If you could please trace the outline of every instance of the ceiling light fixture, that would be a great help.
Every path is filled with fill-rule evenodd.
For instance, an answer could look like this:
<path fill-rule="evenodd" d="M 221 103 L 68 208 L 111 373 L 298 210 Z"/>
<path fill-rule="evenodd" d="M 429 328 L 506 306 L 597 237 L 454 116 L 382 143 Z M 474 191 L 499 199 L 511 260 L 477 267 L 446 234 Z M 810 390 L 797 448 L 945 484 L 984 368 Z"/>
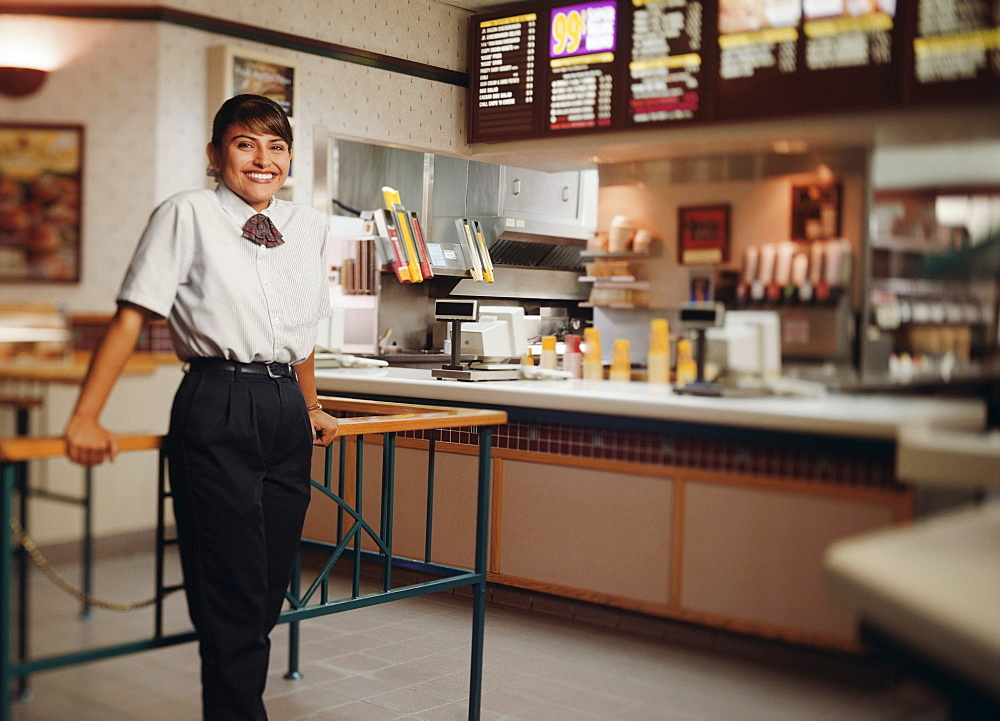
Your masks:
<path fill-rule="evenodd" d="M 0 68 L 0 93 L 14 97 L 23 97 L 38 91 L 48 76 L 48 71 L 33 68 L 4 66 Z"/>

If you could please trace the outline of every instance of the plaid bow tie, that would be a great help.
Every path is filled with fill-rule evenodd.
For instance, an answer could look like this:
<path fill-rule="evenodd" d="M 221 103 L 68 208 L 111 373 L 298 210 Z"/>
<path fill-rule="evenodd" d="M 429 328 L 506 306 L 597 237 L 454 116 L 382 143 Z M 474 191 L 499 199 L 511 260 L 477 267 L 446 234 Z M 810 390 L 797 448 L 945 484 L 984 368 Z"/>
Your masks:
<path fill-rule="evenodd" d="M 258 213 L 251 217 L 243 227 L 242 236 L 254 243 L 268 247 L 274 247 L 284 243 L 281 233 L 277 229 L 269 218 L 262 214 Z"/>

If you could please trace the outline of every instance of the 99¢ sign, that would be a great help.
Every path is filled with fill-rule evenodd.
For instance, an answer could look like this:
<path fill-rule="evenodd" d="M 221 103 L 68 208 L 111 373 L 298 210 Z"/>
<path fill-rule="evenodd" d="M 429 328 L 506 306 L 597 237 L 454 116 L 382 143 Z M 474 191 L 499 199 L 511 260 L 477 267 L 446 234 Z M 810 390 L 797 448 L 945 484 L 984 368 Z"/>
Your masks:
<path fill-rule="evenodd" d="M 553 9 L 551 19 L 550 59 L 605 52 L 613 52 L 615 47 L 616 4 L 614 0 L 598 1 Z"/>

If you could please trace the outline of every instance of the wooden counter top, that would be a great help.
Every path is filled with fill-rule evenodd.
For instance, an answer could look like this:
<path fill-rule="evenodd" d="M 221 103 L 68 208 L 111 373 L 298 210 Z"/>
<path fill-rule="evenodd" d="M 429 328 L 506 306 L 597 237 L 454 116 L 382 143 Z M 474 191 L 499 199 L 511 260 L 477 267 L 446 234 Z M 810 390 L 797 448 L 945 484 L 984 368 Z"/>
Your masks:
<path fill-rule="evenodd" d="M 90 353 L 75 353 L 71 359 L 65 362 L 45 361 L 29 364 L 22 362 L 0 362 L 0 381 L 17 381 L 79 385 L 85 377 L 90 359 Z M 171 354 L 136 353 L 129 358 L 123 371 L 123 375 L 151 375 L 159 366 L 172 363 L 176 364 L 180 361 Z"/>

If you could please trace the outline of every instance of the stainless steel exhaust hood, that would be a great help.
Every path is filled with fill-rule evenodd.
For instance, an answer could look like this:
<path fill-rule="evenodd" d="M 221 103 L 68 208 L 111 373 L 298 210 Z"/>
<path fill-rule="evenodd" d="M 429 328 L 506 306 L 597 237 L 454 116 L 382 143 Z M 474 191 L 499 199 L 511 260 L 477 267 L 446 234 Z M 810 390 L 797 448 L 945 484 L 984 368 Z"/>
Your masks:
<path fill-rule="evenodd" d="M 546 172 L 509 167 L 336 138 L 322 173 L 337 206 L 361 210 L 382 207 L 380 188 L 387 184 L 399 189 L 408 209 L 419 211 L 429 243 L 437 244 L 445 257 L 461 256 L 464 239 L 457 237 L 455 220 L 461 217 L 479 221 L 497 273 L 497 284 L 475 283 L 473 295 L 496 297 L 584 299 L 589 291 L 578 282 L 581 251 L 596 229 L 598 183 L 597 170 Z M 435 276 L 459 278 L 468 274 L 460 262 L 452 262 L 452 267 L 434 265 Z M 463 294 L 462 286 L 473 281 L 462 279 L 453 293 Z M 544 271 L 556 273 L 552 278 L 535 277 Z"/>

